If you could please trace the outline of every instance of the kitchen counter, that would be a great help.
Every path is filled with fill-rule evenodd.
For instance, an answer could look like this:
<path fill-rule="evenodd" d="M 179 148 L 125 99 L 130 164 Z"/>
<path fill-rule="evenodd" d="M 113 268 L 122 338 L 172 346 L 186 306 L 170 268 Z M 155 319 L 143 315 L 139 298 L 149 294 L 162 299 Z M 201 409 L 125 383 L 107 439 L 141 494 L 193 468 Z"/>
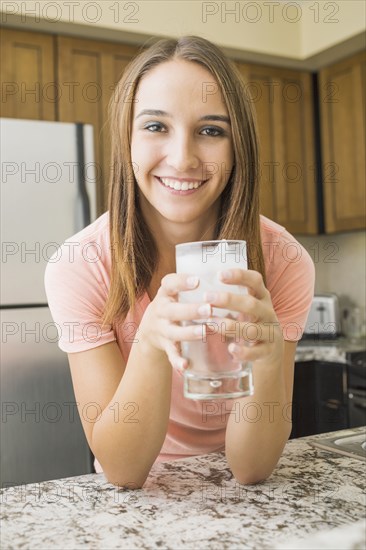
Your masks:
<path fill-rule="evenodd" d="M 366 338 L 353 339 L 345 338 L 340 338 L 335 340 L 301 340 L 297 346 L 295 358 L 295 362 L 306 361 L 312 361 L 312 360 L 329 362 L 344 363 L 348 362 L 346 356 L 348 352 L 366 351 Z"/>
<path fill-rule="evenodd" d="M 1 546 L 7 549 L 129 549 L 259 549 L 283 548 L 291 540 L 291 548 L 296 548 L 293 538 L 303 539 L 327 529 L 335 529 L 333 548 L 337 548 L 338 530 L 346 527 L 353 536 L 344 537 L 353 544 L 352 548 L 364 548 L 364 526 L 360 523 L 365 513 L 365 461 L 334 454 L 311 446 L 309 442 L 325 436 L 322 434 L 289 441 L 275 470 L 268 480 L 259 484 L 248 486 L 239 485 L 232 476 L 222 452 L 168 462 L 155 463 L 143 488 L 138 490 L 120 490 L 107 482 L 103 474 L 93 474 L 2 489 L 2 523 Z M 331 544 L 332 530 L 325 539 Z M 341 437 L 348 430 L 338 432 Z"/>

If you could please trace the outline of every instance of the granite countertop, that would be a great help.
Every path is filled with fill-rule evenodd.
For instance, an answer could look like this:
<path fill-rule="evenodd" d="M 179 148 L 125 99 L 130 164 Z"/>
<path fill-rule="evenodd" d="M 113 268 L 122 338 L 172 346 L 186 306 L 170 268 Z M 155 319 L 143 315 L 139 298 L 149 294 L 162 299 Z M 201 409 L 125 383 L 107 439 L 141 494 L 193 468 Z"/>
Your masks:
<path fill-rule="evenodd" d="M 118 490 L 114 485 L 107 483 L 103 474 L 92 474 L 2 489 L 2 547 L 8 549 L 128 549 L 268 549 L 294 547 L 319 548 L 319 542 L 301 547 L 301 543 L 309 537 L 322 535 L 335 549 L 339 540 L 348 541 L 341 549 L 365 547 L 363 519 L 365 512 L 365 461 L 331 453 L 313 447 L 308 443 L 318 438 L 325 438 L 322 434 L 289 441 L 275 470 L 268 480 L 259 484 L 248 486 L 239 485 L 231 475 L 222 452 L 168 462 L 155 463 L 143 488 L 138 490 Z M 339 530 L 348 529 L 348 535 L 340 539 Z M 330 535 L 322 532 L 333 528 Z M 340 436 L 350 430 L 339 431 Z M 361 433 L 365 428 L 357 428 Z"/>
<path fill-rule="evenodd" d="M 295 362 L 304 361 L 313 361 L 311 360 L 330 362 L 343 363 L 347 363 L 347 353 L 352 352 L 362 351 L 366 350 L 366 338 L 352 339 L 343 337 L 335 340 L 300 340 L 297 346 L 295 358 Z"/>

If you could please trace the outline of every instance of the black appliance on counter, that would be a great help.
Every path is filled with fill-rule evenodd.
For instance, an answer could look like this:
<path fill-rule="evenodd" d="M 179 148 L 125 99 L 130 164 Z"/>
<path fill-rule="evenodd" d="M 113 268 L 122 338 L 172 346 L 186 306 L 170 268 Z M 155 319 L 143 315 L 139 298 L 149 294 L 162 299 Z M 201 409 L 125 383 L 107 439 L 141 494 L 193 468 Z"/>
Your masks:
<path fill-rule="evenodd" d="M 295 366 L 292 412 L 292 421 L 293 425 L 290 439 L 366 425 L 366 350 L 346 352 L 346 363 L 319 361 L 309 361 L 297 362 Z"/>

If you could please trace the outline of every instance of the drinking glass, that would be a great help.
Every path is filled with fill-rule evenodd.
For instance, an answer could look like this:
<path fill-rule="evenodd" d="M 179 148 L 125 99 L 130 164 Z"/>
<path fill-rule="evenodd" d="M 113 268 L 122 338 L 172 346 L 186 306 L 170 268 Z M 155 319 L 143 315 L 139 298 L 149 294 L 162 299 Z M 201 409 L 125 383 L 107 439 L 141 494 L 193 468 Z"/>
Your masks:
<path fill-rule="evenodd" d="M 212 317 L 205 319 L 195 319 L 192 324 L 206 324 L 206 333 L 199 341 L 185 341 L 181 342 L 182 356 L 188 360 L 188 366 L 184 373 L 184 396 L 193 399 L 233 398 L 253 395 L 252 363 L 235 360 L 229 352 L 228 347 L 231 342 L 244 341 L 240 332 L 240 322 L 243 318 L 242 314 L 222 308 L 212 307 Z M 247 259 L 246 242 L 239 240 L 217 240 L 186 243 L 176 245 L 176 267 L 177 273 L 185 273 L 199 276 L 199 284 L 196 289 L 179 292 L 179 301 L 185 303 L 204 303 L 204 293 L 210 291 L 224 291 L 236 294 L 247 294 L 247 289 L 241 286 L 223 283 L 218 276 L 219 271 L 236 268 L 247 269 Z M 225 317 L 235 319 L 235 330 L 221 334 L 221 330 Z M 183 322 L 184 326 L 193 322 Z"/>

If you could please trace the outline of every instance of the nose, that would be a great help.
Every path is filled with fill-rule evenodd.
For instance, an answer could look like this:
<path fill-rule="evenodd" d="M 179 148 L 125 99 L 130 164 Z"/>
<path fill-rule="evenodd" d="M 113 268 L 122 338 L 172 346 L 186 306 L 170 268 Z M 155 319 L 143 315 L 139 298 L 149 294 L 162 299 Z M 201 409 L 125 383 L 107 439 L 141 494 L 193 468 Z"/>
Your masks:
<path fill-rule="evenodd" d="M 200 162 L 197 153 L 197 147 L 195 147 L 193 138 L 188 133 L 182 131 L 171 137 L 166 145 L 166 163 L 170 166 L 177 172 L 184 172 L 186 173 L 190 170 L 198 169 Z"/>

